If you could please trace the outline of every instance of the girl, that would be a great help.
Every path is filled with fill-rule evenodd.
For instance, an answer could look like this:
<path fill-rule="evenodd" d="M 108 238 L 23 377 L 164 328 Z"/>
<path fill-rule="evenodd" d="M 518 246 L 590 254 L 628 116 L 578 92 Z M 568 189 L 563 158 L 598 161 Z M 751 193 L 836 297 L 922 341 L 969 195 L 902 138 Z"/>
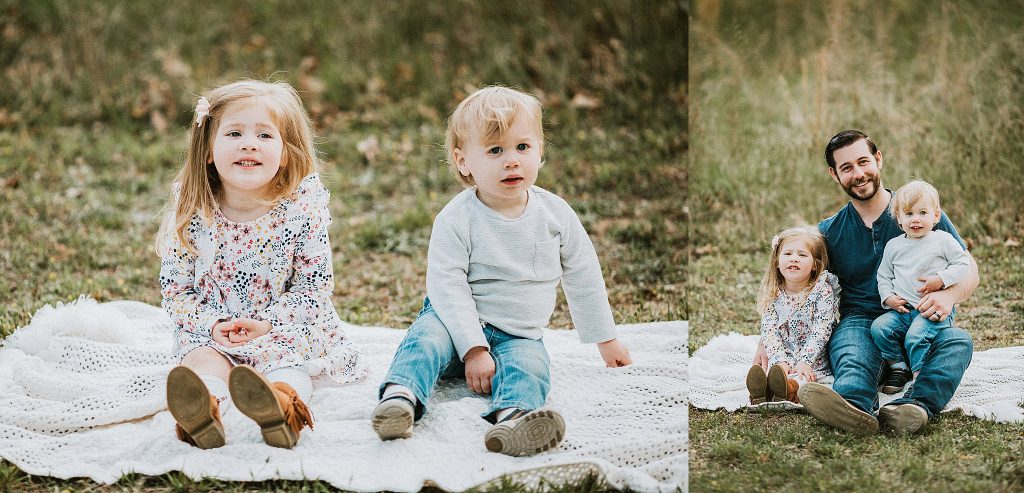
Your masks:
<path fill-rule="evenodd" d="M 329 195 L 316 174 L 319 164 L 314 150 L 312 125 L 295 90 L 289 84 L 245 80 L 216 88 L 198 102 L 184 165 L 176 177 L 171 200 L 156 245 L 162 260 L 160 278 L 163 306 L 176 324 L 174 349 L 181 362 L 167 377 L 167 402 L 181 440 L 206 450 L 226 443 L 219 415 L 229 396 L 240 411 L 260 424 L 266 444 L 291 449 L 304 425 L 314 426 L 306 404 L 312 392 L 311 376 L 323 375 L 340 384 L 360 379 L 366 371 L 358 363 L 358 353 L 345 338 L 331 299 L 333 284 L 331 251 L 328 240 Z"/>
<path fill-rule="evenodd" d="M 757 308 L 761 318 L 760 329 L 770 368 L 767 375 L 761 366 L 755 365 L 748 371 L 746 382 L 752 405 L 768 401 L 785 400 L 798 403 L 796 392 L 801 382 L 814 381 L 830 374 L 826 347 L 836 321 L 840 290 L 837 277 L 827 271 L 828 260 L 824 238 L 815 226 L 803 226 L 785 230 L 773 237 L 771 258 L 758 295 Z"/>

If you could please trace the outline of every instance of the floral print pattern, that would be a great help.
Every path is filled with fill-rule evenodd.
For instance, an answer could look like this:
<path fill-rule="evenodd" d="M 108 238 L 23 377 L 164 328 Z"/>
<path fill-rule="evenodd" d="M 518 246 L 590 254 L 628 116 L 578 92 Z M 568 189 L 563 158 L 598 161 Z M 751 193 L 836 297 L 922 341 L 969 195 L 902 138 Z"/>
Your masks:
<path fill-rule="evenodd" d="M 366 374 L 354 347 L 345 337 L 340 319 L 330 299 L 334 286 L 328 227 L 331 221 L 328 207 L 329 193 L 314 173 L 303 180 L 295 193 L 255 220 L 239 223 L 227 219 L 218 209 L 209 221 L 196 214 L 189 225 L 188 234 L 199 251 L 198 256 L 188 252 L 173 233 L 168 236 L 162 255 L 160 278 L 163 307 L 177 325 L 175 333 L 175 353 L 178 358 L 199 347 L 208 346 L 220 352 L 237 364 L 248 364 L 263 373 L 279 368 L 301 367 L 312 376 L 324 374 L 335 382 L 345 383 L 361 379 Z M 211 330 L 217 322 L 234 318 L 249 318 L 270 321 L 273 327 L 268 334 L 235 348 L 222 346 L 211 338 Z"/>
<path fill-rule="evenodd" d="M 805 298 L 788 295 L 781 291 L 761 320 L 761 335 L 770 366 L 783 361 L 792 367 L 801 362 L 807 363 L 819 377 L 830 375 L 831 371 L 827 351 L 827 345 L 836 322 L 840 289 L 837 276 L 825 270 Z"/>

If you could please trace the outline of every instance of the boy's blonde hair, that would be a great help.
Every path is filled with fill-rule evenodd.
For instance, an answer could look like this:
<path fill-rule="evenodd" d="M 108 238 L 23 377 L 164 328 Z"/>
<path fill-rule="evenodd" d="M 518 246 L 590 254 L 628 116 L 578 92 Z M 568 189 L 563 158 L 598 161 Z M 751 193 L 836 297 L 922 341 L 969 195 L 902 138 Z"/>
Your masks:
<path fill-rule="evenodd" d="M 319 170 L 320 164 L 315 151 L 313 125 L 295 89 L 286 82 L 268 82 L 253 80 L 242 80 L 215 88 L 205 96 L 209 102 L 209 114 L 197 123 L 192 120 L 185 162 L 174 180 L 178 188 L 165 209 L 165 217 L 157 237 L 157 251 L 161 255 L 169 233 L 175 234 L 186 249 L 195 255 L 197 251 L 186 230 L 197 211 L 208 221 L 212 220 L 217 197 L 221 189 L 220 179 L 213 162 L 213 139 L 226 109 L 237 103 L 260 104 L 269 112 L 280 132 L 283 146 L 280 168 L 274 178 L 268 193 L 262 200 L 269 205 L 275 204 L 293 193 L 305 177 Z"/>
<path fill-rule="evenodd" d="M 931 206 L 937 211 L 941 210 L 940 205 L 939 195 L 935 187 L 927 182 L 920 180 L 913 180 L 900 187 L 894 194 L 891 204 L 890 211 L 891 215 L 899 222 L 899 218 L 901 214 L 912 210 L 914 205 L 923 200 L 925 206 Z"/>
<path fill-rule="evenodd" d="M 762 316 L 767 313 L 774 301 L 778 296 L 781 288 L 786 282 L 778 268 L 778 264 L 782 245 L 789 239 L 802 237 L 808 240 L 810 251 L 813 258 L 813 265 L 811 275 L 809 279 L 809 286 L 814 286 L 822 274 L 828 267 L 828 260 L 827 249 L 824 238 L 816 226 L 808 226 L 795 227 L 787 229 L 774 236 L 772 239 L 770 260 L 761 284 L 757 300 L 757 310 Z"/>
<path fill-rule="evenodd" d="M 492 86 L 477 90 L 466 98 L 456 107 L 448 121 L 445 142 L 446 159 L 451 169 L 466 186 L 474 186 L 473 176 L 464 176 L 457 169 L 453 155 L 454 149 L 463 147 L 471 138 L 486 143 L 503 139 L 519 117 L 524 116 L 530 118 L 537 136 L 541 153 L 543 152 L 542 106 L 537 98 L 524 92 L 501 86 Z"/>

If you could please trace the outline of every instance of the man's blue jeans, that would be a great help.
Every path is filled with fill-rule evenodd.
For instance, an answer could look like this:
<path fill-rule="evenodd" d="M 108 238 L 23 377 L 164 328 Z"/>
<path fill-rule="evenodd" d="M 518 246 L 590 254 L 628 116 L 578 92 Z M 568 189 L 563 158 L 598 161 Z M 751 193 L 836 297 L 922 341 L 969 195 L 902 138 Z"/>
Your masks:
<path fill-rule="evenodd" d="M 439 377 L 463 376 L 465 370 L 447 330 L 431 306 L 429 300 L 425 298 L 423 307 L 398 348 L 388 372 L 379 390 L 379 397 L 388 383 L 395 383 L 411 389 L 418 400 L 414 418 L 419 419 L 425 411 L 432 390 Z M 506 408 L 533 410 L 543 406 L 550 388 L 549 357 L 542 341 L 512 336 L 488 324 L 482 328 L 490 348 L 490 354 L 496 363 L 495 374 L 492 380 L 492 390 L 490 407 L 482 417 L 493 423 L 496 412 Z"/>
<path fill-rule="evenodd" d="M 939 331 L 952 327 L 955 310 L 943 321 L 934 322 L 921 315 L 918 310 L 912 310 L 908 313 L 900 313 L 895 310 L 889 310 L 874 320 L 871 326 L 871 333 L 874 343 L 878 348 L 883 359 L 892 362 L 904 361 L 902 348 L 906 349 L 907 362 L 912 372 L 920 371 L 924 363 L 925 357 Z"/>
<path fill-rule="evenodd" d="M 856 314 L 850 314 L 843 317 L 833 332 L 829 344 L 829 355 L 834 376 L 833 389 L 853 406 L 868 413 L 874 413 L 878 407 L 878 395 L 877 386 L 882 374 L 882 357 L 871 336 L 870 328 L 875 317 Z M 969 334 L 961 329 L 952 327 L 939 331 L 926 355 L 918 377 L 905 393 L 904 397 L 894 400 L 891 404 L 913 403 L 925 409 L 930 418 L 934 418 L 950 400 L 971 360 L 973 345 Z"/>

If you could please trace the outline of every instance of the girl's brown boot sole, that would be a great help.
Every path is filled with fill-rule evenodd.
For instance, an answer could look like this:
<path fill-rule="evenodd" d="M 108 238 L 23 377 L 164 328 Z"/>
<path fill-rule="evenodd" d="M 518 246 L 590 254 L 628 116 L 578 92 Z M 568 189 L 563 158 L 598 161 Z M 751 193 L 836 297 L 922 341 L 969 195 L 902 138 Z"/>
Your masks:
<path fill-rule="evenodd" d="M 186 366 L 179 366 L 172 369 L 168 376 L 166 388 L 168 409 L 177 422 L 179 438 L 201 449 L 219 448 L 225 444 L 225 433 L 220 419 L 218 404 L 198 375 Z"/>

